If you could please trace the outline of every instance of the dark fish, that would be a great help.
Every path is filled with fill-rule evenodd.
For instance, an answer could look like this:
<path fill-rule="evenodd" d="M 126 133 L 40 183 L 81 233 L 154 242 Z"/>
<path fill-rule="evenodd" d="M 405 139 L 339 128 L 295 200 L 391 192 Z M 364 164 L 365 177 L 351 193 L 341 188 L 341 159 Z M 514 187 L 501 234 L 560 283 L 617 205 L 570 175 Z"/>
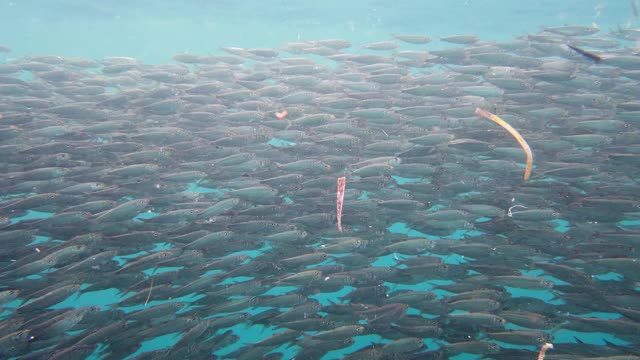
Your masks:
<path fill-rule="evenodd" d="M 601 62 L 603 59 L 602 57 L 598 55 L 593 53 L 574 46 L 569 44 L 567 44 L 568 47 L 581 55 L 582 55 L 592 60 L 597 63 Z"/>

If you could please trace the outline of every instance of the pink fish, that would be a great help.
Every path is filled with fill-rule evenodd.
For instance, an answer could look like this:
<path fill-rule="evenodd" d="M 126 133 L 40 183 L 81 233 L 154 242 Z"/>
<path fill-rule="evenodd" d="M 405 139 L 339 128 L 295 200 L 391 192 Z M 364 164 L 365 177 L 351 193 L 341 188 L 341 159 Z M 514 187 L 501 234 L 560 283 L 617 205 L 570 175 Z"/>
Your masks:
<path fill-rule="evenodd" d="M 337 179 L 337 220 L 338 228 L 339 232 L 342 232 L 342 226 L 341 221 L 343 204 L 344 200 L 344 196 L 346 185 L 346 177 L 341 177 Z"/>

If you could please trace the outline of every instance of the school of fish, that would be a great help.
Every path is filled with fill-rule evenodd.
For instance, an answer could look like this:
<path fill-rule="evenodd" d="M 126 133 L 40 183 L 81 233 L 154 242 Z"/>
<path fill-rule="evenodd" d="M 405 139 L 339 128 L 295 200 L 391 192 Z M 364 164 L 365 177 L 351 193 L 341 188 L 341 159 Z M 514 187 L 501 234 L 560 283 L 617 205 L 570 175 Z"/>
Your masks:
<path fill-rule="evenodd" d="M 343 38 L 289 43 L 279 48 L 225 48 L 217 55 L 175 54 L 171 63 L 152 65 L 122 56 L 97 60 L 46 55 L 8 59 L 0 69 L 0 359 L 446 359 L 469 353 L 479 359 L 536 359 L 541 345 L 553 343 L 545 359 L 640 359 L 640 64 L 640 30 L 620 29 L 608 33 L 594 26 L 571 25 L 549 28 L 505 42 L 486 42 L 471 34 L 445 37 L 450 46 L 439 50 L 423 50 L 432 38 L 417 34 L 398 35 L 360 47 Z M 149 350 L 143 345 L 170 333 L 175 336 L 165 347 Z M 96 304 L 73 301 L 109 291 L 118 294 Z"/>

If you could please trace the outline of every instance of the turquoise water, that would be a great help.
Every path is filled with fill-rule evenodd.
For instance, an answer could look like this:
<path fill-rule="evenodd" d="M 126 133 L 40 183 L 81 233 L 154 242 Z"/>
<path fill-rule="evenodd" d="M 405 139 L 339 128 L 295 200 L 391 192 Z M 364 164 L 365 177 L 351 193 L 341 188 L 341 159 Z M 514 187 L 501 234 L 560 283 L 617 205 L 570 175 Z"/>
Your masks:
<path fill-rule="evenodd" d="M 627 1 L 553 1 L 549 0 L 531 1 L 481 0 L 423 1 L 203 1 L 170 2 L 166 1 L 14 1 L 0 2 L 0 45 L 11 47 L 12 53 L 0 53 L 0 62 L 36 54 L 49 54 L 96 59 L 113 56 L 128 56 L 149 63 L 168 63 L 176 53 L 205 54 L 220 54 L 222 47 L 278 47 L 290 42 L 335 38 L 346 39 L 354 44 L 351 52 L 367 52 L 358 46 L 373 42 L 388 40 L 392 34 L 425 34 L 435 40 L 425 46 L 402 45 L 404 49 L 435 49 L 457 46 L 438 41 L 441 36 L 472 33 L 484 40 L 506 41 L 548 27 L 569 24 L 596 25 L 604 31 L 632 25 L 634 20 Z M 56 305 L 51 309 L 97 305 L 107 309 L 128 296 L 112 289 L 78 294 Z M 272 326 L 240 324 L 230 328 L 235 334 L 242 335 L 240 341 L 217 352 L 221 358 L 239 348 L 269 337 L 282 330 Z M 561 330 L 553 333 L 557 342 L 576 342 L 575 337 L 586 343 L 603 345 L 605 340 L 622 346 L 630 343 L 606 333 L 583 333 Z M 388 228 L 389 232 L 434 240 L 471 238 L 484 233 L 459 229 L 446 236 L 428 235 L 399 221 Z M 390 342 L 376 335 L 355 336 L 355 343 L 347 348 L 327 353 L 323 359 L 335 359 L 374 343 Z M 180 333 L 173 333 L 146 342 L 130 358 L 146 351 L 168 348 L 180 339 Z M 507 288 L 512 297 L 534 297 L 552 304 L 561 304 L 553 292 Z M 310 296 L 324 305 L 337 302 L 354 288 L 346 286 L 339 291 Z M 384 283 L 392 290 L 410 289 L 426 291 L 443 282 L 436 280 L 414 285 Z M 395 266 L 398 262 L 398 254 L 380 256 L 372 265 L 378 267 Z M 53 213 L 29 211 L 24 216 L 12 218 L 11 222 L 52 217 Z M 214 189 L 193 184 L 186 191 L 222 195 L 230 189 Z M 458 264 L 470 261 L 461 254 L 443 256 L 444 264 Z M 275 350 L 284 353 L 283 358 L 292 358 L 299 348 L 283 346 Z M 557 232 L 566 232 L 572 224 L 566 220 L 554 220 Z M 244 254 L 254 258 L 270 249 L 268 244 L 260 249 L 230 254 Z M 266 295 L 277 295 L 294 291 L 296 287 L 274 287 Z M 620 273 L 597 274 L 599 280 L 620 280 Z M 270 145 L 286 147 L 296 143 L 272 138 Z M 635 230 L 640 221 L 624 220 L 620 225 Z M 149 219 L 160 214 L 144 211 L 135 220 Z M 582 315 L 616 319 L 617 314 L 596 313 Z M 539 276 L 543 272 L 521 269 L 522 275 Z M 227 278 L 225 283 L 243 282 L 252 278 Z M 426 339 L 428 349 L 437 349 L 441 344 Z M 137 255 L 131 254 L 115 258 L 121 263 Z M 146 269 L 148 275 L 172 269 Z M 395 177 L 397 183 L 422 181 Z M 153 251 L 160 251 L 170 247 L 160 242 Z M 267 310 L 261 307 L 246 310 L 252 314 Z M 460 355 L 454 359 L 474 359 L 478 356 Z M 433 204 L 432 211 L 447 207 L 442 204 Z M 19 306 L 19 301 L 5 305 L 9 309 Z M 557 279 L 545 277 L 559 285 L 567 284 Z M 185 297 L 178 300 L 191 302 L 198 297 Z M 435 290 L 440 299 L 444 297 L 443 291 Z M 409 309 L 409 314 L 421 313 L 416 309 Z M 499 342 L 505 348 L 517 346 Z M 478 218 L 475 222 L 483 222 L 489 219 Z M 161 304 L 155 300 L 148 305 Z M 366 192 L 359 199 L 367 199 Z M 139 306 L 125 311 L 143 308 Z"/>
<path fill-rule="evenodd" d="M 359 45 L 389 39 L 390 34 L 425 34 L 436 40 L 426 46 L 427 49 L 447 46 L 437 40 L 441 35 L 474 34 L 485 40 L 509 40 L 514 37 L 536 32 L 545 27 L 573 24 L 588 25 L 593 23 L 606 30 L 631 24 L 633 20 L 628 1 L 560 0 L 509 1 L 505 0 L 397 1 L 291 1 L 277 0 L 255 1 L 154 1 L 150 0 L 114 1 L 53 0 L 49 1 L 30 0 L 26 1 L 3 1 L 0 5 L 0 29 L 2 33 L 2 44 L 14 49 L 10 57 L 38 54 L 100 58 L 112 56 L 130 56 L 144 62 L 157 63 L 169 61 L 174 53 L 206 54 L 219 52 L 220 47 L 277 47 L 289 42 L 336 38 L 343 38 L 352 41 L 356 50 Z"/>

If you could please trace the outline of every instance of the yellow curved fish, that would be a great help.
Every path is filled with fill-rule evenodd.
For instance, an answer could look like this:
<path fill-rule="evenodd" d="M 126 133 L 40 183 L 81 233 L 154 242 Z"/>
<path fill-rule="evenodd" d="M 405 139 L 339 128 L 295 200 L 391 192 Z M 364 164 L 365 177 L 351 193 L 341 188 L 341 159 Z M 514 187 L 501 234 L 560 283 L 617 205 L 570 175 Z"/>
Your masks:
<path fill-rule="evenodd" d="M 489 112 L 479 108 L 476 108 L 475 113 L 476 115 L 481 116 L 493 121 L 501 126 L 511 134 L 518 142 L 522 148 L 525 153 L 526 157 L 526 164 L 524 176 L 524 181 L 528 180 L 531 174 L 532 167 L 533 161 L 533 157 L 532 152 L 528 144 L 517 130 L 516 130 L 510 125 L 499 117 Z"/>

